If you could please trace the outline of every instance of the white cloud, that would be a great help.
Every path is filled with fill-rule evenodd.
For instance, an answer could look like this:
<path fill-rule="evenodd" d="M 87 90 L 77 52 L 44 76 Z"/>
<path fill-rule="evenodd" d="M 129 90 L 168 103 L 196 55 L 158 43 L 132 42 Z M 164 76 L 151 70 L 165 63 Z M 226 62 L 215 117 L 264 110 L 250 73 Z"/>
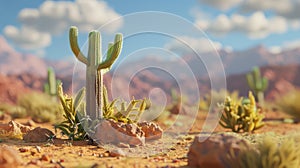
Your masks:
<path fill-rule="evenodd" d="M 225 49 L 228 51 L 231 51 L 231 47 L 223 47 L 221 43 L 217 42 L 213 42 L 206 38 L 196 38 L 185 36 L 180 36 L 175 39 L 166 44 L 165 44 L 164 48 L 165 48 L 172 51 L 177 52 L 181 54 L 186 54 L 191 53 L 195 51 L 198 53 L 204 53 L 213 52 L 218 50 Z"/>
<path fill-rule="evenodd" d="M 266 17 L 263 12 L 256 12 L 251 15 L 247 17 L 239 14 L 234 14 L 231 16 L 224 15 L 222 14 L 218 16 L 214 20 L 210 21 L 206 20 L 201 20 L 199 17 L 194 23 L 201 28 L 215 35 L 221 36 L 229 33 L 238 32 L 247 34 L 251 38 L 263 38 L 273 33 L 277 33 L 278 34 L 286 32 L 288 28 L 288 23 L 284 18 L 279 16 L 275 16 L 271 18 Z"/>
<path fill-rule="evenodd" d="M 294 40 L 296 41 L 291 41 L 285 42 L 280 46 L 272 46 L 268 48 L 270 52 L 275 54 L 280 53 L 283 51 L 297 49 L 295 48 L 300 48 L 300 40 Z"/>
<path fill-rule="evenodd" d="M 231 9 L 231 8 L 236 6 L 242 2 L 244 0 L 201 0 L 199 1 L 210 6 L 214 7 L 218 9 L 225 10 Z"/>
<path fill-rule="evenodd" d="M 300 1 L 298 0 L 245 0 L 241 5 L 240 10 L 243 12 L 251 12 L 260 10 L 265 11 L 265 10 L 272 11 L 276 14 L 284 17 L 287 19 L 296 19 L 296 20 L 300 18 L 300 10 L 299 12 L 300 5 Z"/>
<path fill-rule="evenodd" d="M 37 49 L 41 48 L 46 47 L 51 44 L 51 35 L 58 35 L 67 32 L 68 28 L 73 25 L 77 26 L 79 29 L 79 31 L 86 32 L 96 29 L 108 22 L 112 20 L 116 19 L 120 17 L 120 15 L 107 5 L 104 1 L 90 0 L 76 0 L 75 2 L 67 1 L 53 1 L 49 0 L 42 3 L 39 8 L 26 8 L 21 10 L 18 17 L 21 23 L 21 28 L 10 26 L 5 27 L 4 32 L 5 36 L 12 41 L 17 45 L 25 49 Z M 123 23 L 123 19 L 119 19 L 118 21 L 102 30 L 111 33 L 115 31 L 121 27 Z"/>
<path fill-rule="evenodd" d="M 35 30 L 27 27 L 23 27 L 20 29 L 17 28 L 13 26 L 9 25 L 4 28 L 4 33 L 6 37 L 10 39 L 13 43 L 25 49 L 38 49 L 43 48 L 51 44 L 51 35 L 48 33 L 42 33 Z"/>
<path fill-rule="evenodd" d="M 59 34 L 65 32 L 68 28 L 70 26 L 74 25 L 78 26 L 80 31 L 84 31 L 88 32 L 92 29 L 97 29 L 104 24 L 111 20 L 117 19 L 121 16 L 108 6 L 104 1 L 90 0 L 78 0 L 74 2 L 64 1 L 46 1 L 37 9 L 24 9 L 20 11 L 19 15 L 19 19 L 22 24 L 37 30 L 41 32 L 48 32 L 52 34 Z M 105 30 L 112 32 L 116 30 L 121 27 L 122 23 L 122 18 L 118 23 Z"/>
<path fill-rule="evenodd" d="M 291 1 L 289 0 L 245 0 L 241 5 L 240 10 L 242 10 L 244 12 L 251 12 L 261 10 L 269 10 L 279 12 L 285 12 L 289 11 L 292 7 Z"/>

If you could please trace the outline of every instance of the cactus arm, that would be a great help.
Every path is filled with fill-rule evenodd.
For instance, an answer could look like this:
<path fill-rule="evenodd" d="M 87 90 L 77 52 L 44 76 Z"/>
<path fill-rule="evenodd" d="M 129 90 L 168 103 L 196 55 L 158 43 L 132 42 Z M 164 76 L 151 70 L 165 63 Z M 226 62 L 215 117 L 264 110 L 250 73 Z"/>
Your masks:
<path fill-rule="evenodd" d="M 112 55 L 114 44 L 115 43 L 110 42 L 108 45 L 107 58 L 109 59 Z"/>
<path fill-rule="evenodd" d="M 69 34 L 69 39 L 71 48 L 77 59 L 83 63 L 87 65 L 89 64 L 88 60 L 81 51 L 78 45 L 77 38 L 78 40 L 78 29 L 75 27 L 73 25 L 70 29 Z"/>
<path fill-rule="evenodd" d="M 261 90 L 264 91 L 268 88 L 268 82 L 267 78 L 263 78 L 262 81 L 262 86 Z"/>
<path fill-rule="evenodd" d="M 122 34 L 118 34 L 115 36 L 115 40 L 113 45 L 110 45 L 110 46 L 107 57 L 102 63 L 98 65 L 98 70 L 109 68 L 114 62 L 117 58 L 121 52 L 122 48 Z"/>
<path fill-rule="evenodd" d="M 247 82 L 249 86 L 252 90 L 255 90 L 254 80 L 252 74 L 250 73 L 246 75 L 247 81 Z"/>

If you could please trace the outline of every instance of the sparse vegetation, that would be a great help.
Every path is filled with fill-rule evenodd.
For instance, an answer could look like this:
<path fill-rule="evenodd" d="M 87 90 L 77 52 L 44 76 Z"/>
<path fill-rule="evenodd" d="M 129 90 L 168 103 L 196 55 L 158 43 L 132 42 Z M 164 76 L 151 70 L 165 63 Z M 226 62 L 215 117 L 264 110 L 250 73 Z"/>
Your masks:
<path fill-rule="evenodd" d="M 14 118 L 20 118 L 31 117 L 34 121 L 43 123 L 45 122 L 49 122 L 53 123 L 59 121 L 62 117 L 60 104 L 55 101 L 53 101 L 52 97 L 46 94 L 37 92 L 34 92 L 26 94 L 23 95 L 18 98 L 17 105 L 4 104 L 0 105 L 0 110 L 11 115 L 13 119 Z"/>
<path fill-rule="evenodd" d="M 213 90 L 209 93 L 205 94 L 200 101 L 199 106 L 199 110 L 205 110 L 205 111 L 209 110 L 209 107 L 216 107 L 218 103 L 223 103 L 226 97 L 230 97 L 231 99 L 231 100 L 235 101 L 239 100 L 239 92 L 237 91 L 233 91 L 231 92 L 225 89 L 218 90 L 220 91 Z M 212 102 L 212 97 L 213 99 L 214 97 L 214 101 Z M 214 103 L 212 104 L 210 103 Z"/>
<path fill-rule="evenodd" d="M 34 121 L 39 122 L 50 122 L 52 123 L 57 122 L 62 119 L 61 110 L 62 112 L 62 110 L 58 102 L 54 101 L 53 100 L 51 96 L 42 93 L 34 92 L 35 93 L 26 94 L 20 97 L 17 104 L 22 108 L 26 110 L 27 116 L 30 116 Z"/>
<path fill-rule="evenodd" d="M 234 101 L 229 97 L 226 98 L 225 102 L 221 105 L 222 109 L 222 114 L 219 123 L 222 127 L 230 129 L 234 132 L 241 132 L 239 131 L 248 132 L 252 132 L 264 126 L 263 120 L 264 116 L 261 112 L 256 106 L 255 99 L 251 92 L 249 92 L 248 98 L 241 99 L 239 102 Z"/>
<path fill-rule="evenodd" d="M 285 94 L 282 95 L 278 95 L 276 99 L 276 103 L 279 108 L 279 109 L 288 114 L 292 116 L 295 120 L 299 121 L 300 119 L 300 106 L 299 102 L 300 98 L 300 91 L 299 89 L 295 89 L 290 91 Z"/>
<path fill-rule="evenodd" d="M 236 168 L 251 168 L 255 167 L 260 168 L 298 168 L 300 165 L 300 148 L 295 143 L 294 139 L 290 138 L 286 139 L 280 144 L 272 138 L 267 135 L 256 147 L 253 145 L 250 147 L 242 146 L 242 151 L 237 156 L 232 149 L 228 155 L 228 159 L 229 167 Z"/>

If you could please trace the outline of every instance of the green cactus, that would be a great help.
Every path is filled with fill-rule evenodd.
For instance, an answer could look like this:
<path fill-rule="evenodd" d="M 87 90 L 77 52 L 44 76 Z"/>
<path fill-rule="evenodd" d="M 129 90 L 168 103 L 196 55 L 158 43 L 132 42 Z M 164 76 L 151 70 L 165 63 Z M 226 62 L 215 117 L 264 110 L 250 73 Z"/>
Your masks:
<path fill-rule="evenodd" d="M 251 90 L 253 90 L 255 95 L 257 98 L 258 103 L 262 106 L 264 106 L 264 92 L 267 88 L 268 86 L 268 82 L 267 78 L 263 77 L 261 77 L 261 73 L 259 68 L 258 67 L 254 67 L 252 71 L 253 72 L 248 73 L 246 76 L 248 84 Z"/>
<path fill-rule="evenodd" d="M 54 71 L 53 68 L 49 67 L 47 73 L 47 83 L 44 84 L 44 92 L 49 95 L 55 97 L 57 96 L 57 89 L 58 85 L 62 82 L 61 81 L 56 79 L 56 76 Z"/>
<path fill-rule="evenodd" d="M 108 43 L 108 49 L 106 58 L 103 62 L 101 51 L 101 42 L 100 33 L 97 31 L 93 31 L 89 33 L 89 44 L 88 53 L 87 57 L 83 54 L 78 46 L 77 39 L 78 33 L 78 29 L 74 26 L 70 28 L 69 35 L 70 44 L 71 48 L 77 59 L 86 65 L 86 112 L 89 117 L 93 119 L 97 119 L 98 118 L 103 119 L 103 113 L 102 111 L 103 107 L 103 74 L 109 70 L 111 66 L 120 54 L 122 47 L 122 34 L 116 34 L 114 43 Z"/>

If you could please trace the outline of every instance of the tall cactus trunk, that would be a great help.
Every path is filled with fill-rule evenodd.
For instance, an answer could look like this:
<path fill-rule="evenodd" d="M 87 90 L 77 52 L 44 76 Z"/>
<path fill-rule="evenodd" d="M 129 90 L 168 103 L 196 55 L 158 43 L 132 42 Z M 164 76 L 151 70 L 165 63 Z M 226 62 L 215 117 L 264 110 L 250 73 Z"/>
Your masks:
<path fill-rule="evenodd" d="M 96 117 L 100 118 L 103 118 L 103 111 L 102 113 L 103 109 L 103 71 L 99 70 L 97 71 L 96 84 L 96 94 L 98 109 L 98 116 Z"/>
<path fill-rule="evenodd" d="M 78 46 L 77 39 L 78 33 L 78 29 L 75 27 L 71 27 L 69 32 L 71 48 L 77 59 L 81 62 L 85 64 L 87 68 L 86 71 L 86 114 L 92 119 L 103 118 L 103 112 L 102 114 L 103 106 L 103 74 L 108 71 L 121 52 L 122 44 L 122 34 L 116 34 L 114 43 L 109 43 L 107 55 L 105 60 L 102 60 L 101 47 L 101 39 L 99 31 L 93 31 L 89 33 L 89 44 L 88 55 L 87 57 L 83 54 Z"/>
<path fill-rule="evenodd" d="M 255 93 L 257 94 L 257 98 L 258 102 L 261 107 L 264 107 L 264 93 L 262 92 L 257 92 L 259 93 Z"/>
<path fill-rule="evenodd" d="M 99 95 L 100 87 L 98 86 L 101 86 L 100 78 L 102 78 L 99 74 L 97 68 L 98 68 L 98 64 L 102 61 L 101 58 L 101 53 L 100 42 L 101 44 L 100 37 L 100 33 L 98 32 L 91 32 L 89 35 L 89 45 L 88 54 L 89 66 L 87 66 L 86 77 L 86 86 L 89 86 L 86 88 L 87 100 L 86 109 L 87 113 L 90 117 L 94 119 L 100 117 L 101 115 L 101 95 Z"/>

